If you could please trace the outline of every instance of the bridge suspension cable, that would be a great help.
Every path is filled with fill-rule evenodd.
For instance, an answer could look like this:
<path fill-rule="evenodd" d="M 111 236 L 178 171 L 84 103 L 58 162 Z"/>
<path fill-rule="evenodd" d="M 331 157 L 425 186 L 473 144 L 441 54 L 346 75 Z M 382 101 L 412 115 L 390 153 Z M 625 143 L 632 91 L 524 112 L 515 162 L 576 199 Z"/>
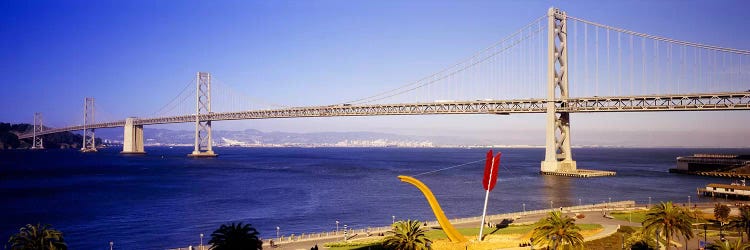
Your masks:
<path fill-rule="evenodd" d="M 498 83 L 502 77 L 506 80 L 515 80 L 516 82 L 507 82 L 505 87 L 509 90 L 513 88 L 526 87 L 525 81 L 530 81 L 533 75 L 526 68 L 523 73 L 516 70 L 506 70 L 512 66 L 518 67 L 533 64 L 543 64 L 544 60 L 535 60 L 534 57 L 538 57 L 542 54 L 526 53 L 513 53 L 512 49 L 520 47 L 528 49 L 542 49 L 536 42 L 544 39 L 536 39 L 545 28 L 545 22 L 541 21 L 547 16 L 542 16 L 527 24 L 517 31 L 486 48 L 454 64 L 428 76 L 407 84 L 369 96 L 344 102 L 348 104 L 361 104 L 370 103 L 409 93 L 421 88 L 428 90 L 423 94 L 430 102 L 429 98 L 442 98 L 457 97 L 468 91 L 484 93 L 491 92 L 498 93 L 507 91 L 496 91 L 489 89 L 497 86 L 490 86 Z M 445 82 L 454 86 L 433 86 L 439 82 Z M 474 90 L 469 90 L 462 88 L 468 84 L 474 84 Z M 502 53 L 506 56 L 505 61 L 497 59 Z M 513 59 L 517 60 L 517 64 L 510 64 Z M 538 77 L 538 81 L 542 82 L 542 77 Z M 539 89 L 540 96 L 544 89 Z M 436 91 L 443 91 L 443 93 L 436 93 Z M 478 88 L 486 88 L 481 90 Z"/>
<path fill-rule="evenodd" d="M 219 97 L 212 100 L 212 108 L 214 112 L 229 111 L 257 110 L 262 109 L 269 109 L 288 108 L 288 106 L 274 103 L 251 96 L 246 93 L 236 89 L 225 82 L 214 76 L 212 79 L 212 91 L 214 96 Z"/>
<path fill-rule="evenodd" d="M 750 68 L 750 51 L 696 43 L 656 36 L 601 24 L 576 17 L 567 16 L 568 25 L 574 27 L 568 36 L 572 49 L 570 53 L 570 75 L 571 95 L 579 97 L 602 96 L 617 96 L 683 94 L 722 92 L 741 92 L 750 89 L 750 73 L 746 69 Z"/>
<path fill-rule="evenodd" d="M 602 24 L 571 16 L 567 16 L 567 18 L 583 23 L 610 30 L 627 34 L 641 37 L 659 41 L 688 46 L 718 51 L 738 54 L 745 55 L 750 55 L 750 50 L 744 50 L 731 48 L 716 46 L 697 43 L 684 41 L 673 39 L 637 32 L 615 27 Z"/>
<path fill-rule="evenodd" d="M 96 121 L 99 122 L 111 122 L 121 120 L 120 116 L 111 113 L 111 109 L 108 106 L 102 105 L 103 101 L 99 101 L 96 105 L 96 111 L 95 109 L 96 117 Z"/>
<path fill-rule="evenodd" d="M 149 117 L 156 117 L 169 115 L 190 114 L 192 111 L 185 112 L 183 111 L 187 111 L 185 108 L 191 97 L 194 97 L 195 93 L 195 79 L 191 79 L 182 89 L 181 91 L 168 102 L 162 106 L 157 110 L 144 116 Z M 173 113 L 174 109 L 178 109 L 178 113 Z M 194 100 L 189 104 L 194 106 Z"/>

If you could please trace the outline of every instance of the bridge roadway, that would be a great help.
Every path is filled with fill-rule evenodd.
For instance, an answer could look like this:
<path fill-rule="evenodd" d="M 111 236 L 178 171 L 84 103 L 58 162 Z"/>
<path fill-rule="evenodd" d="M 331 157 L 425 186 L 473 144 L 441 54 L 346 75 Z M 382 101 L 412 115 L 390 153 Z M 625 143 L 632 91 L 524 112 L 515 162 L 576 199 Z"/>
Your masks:
<path fill-rule="evenodd" d="M 418 103 L 356 105 L 345 104 L 324 106 L 298 107 L 276 109 L 213 113 L 201 115 L 197 118 L 203 121 L 208 121 L 285 118 L 351 116 L 415 115 L 452 114 L 494 114 L 505 115 L 513 113 L 546 113 L 547 99 L 518 99 L 516 100 L 485 100 Z M 661 111 L 707 111 L 750 110 L 750 91 L 746 92 L 733 92 L 669 95 L 621 96 L 571 98 L 564 100 L 555 100 L 558 112 L 580 113 L 589 112 L 638 112 Z M 183 115 L 179 116 L 148 118 L 138 118 L 134 120 L 134 125 L 145 125 L 196 122 L 196 115 Z M 121 121 L 90 124 L 85 128 L 106 128 L 123 127 L 126 121 Z M 83 130 L 83 125 L 51 129 L 36 134 L 42 135 L 68 131 Z M 19 139 L 30 138 L 34 135 L 31 132 L 19 135 Z"/>

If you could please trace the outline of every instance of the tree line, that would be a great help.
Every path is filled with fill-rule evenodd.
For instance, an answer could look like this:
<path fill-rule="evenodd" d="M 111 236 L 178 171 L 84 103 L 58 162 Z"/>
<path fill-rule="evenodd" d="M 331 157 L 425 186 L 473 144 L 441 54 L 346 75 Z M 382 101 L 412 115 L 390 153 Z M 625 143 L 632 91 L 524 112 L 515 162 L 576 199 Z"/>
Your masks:
<path fill-rule="evenodd" d="M 32 147 L 32 138 L 20 139 L 16 135 L 33 131 L 33 125 L 24 123 L 18 124 L 4 123 L 0 123 L 0 150 L 7 149 L 26 149 Z M 71 148 L 76 149 L 81 147 L 83 139 L 82 135 L 69 132 L 62 132 L 60 133 L 49 134 L 41 136 L 43 139 L 43 147 L 49 149 L 58 149 Z M 101 145 L 102 143 L 101 138 L 96 138 L 96 144 Z M 46 127 L 43 129 L 51 129 Z"/>

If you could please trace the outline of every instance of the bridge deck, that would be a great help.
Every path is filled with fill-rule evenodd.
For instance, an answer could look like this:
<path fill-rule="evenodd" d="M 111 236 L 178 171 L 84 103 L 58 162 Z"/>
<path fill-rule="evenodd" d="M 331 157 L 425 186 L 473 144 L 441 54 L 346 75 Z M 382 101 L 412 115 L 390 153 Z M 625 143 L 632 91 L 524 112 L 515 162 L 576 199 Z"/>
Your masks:
<path fill-rule="evenodd" d="M 197 117 L 202 121 L 291 118 L 311 117 L 358 116 L 469 114 L 545 113 L 547 99 L 520 99 L 518 100 L 487 100 L 444 102 L 358 105 L 350 105 L 346 104 L 326 106 L 299 107 L 265 110 L 255 110 L 204 114 Z M 662 111 L 710 111 L 733 110 L 750 110 L 750 92 L 727 92 L 699 94 L 632 96 L 621 96 L 572 98 L 554 101 L 559 112 L 577 113 L 590 112 L 639 112 Z M 196 122 L 195 114 L 177 116 L 134 119 L 134 125 L 145 125 Z M 124 127 L 125 121 L 120 121 L 92 124 L 85 126 L 89 128 L 105 128 Z M 41 135 L 68 131 L 83 130 L 83 125 L 47 130 L 36 134 Z M 19 134 L 20 139 L 31 138 L 33 133 Z"/>

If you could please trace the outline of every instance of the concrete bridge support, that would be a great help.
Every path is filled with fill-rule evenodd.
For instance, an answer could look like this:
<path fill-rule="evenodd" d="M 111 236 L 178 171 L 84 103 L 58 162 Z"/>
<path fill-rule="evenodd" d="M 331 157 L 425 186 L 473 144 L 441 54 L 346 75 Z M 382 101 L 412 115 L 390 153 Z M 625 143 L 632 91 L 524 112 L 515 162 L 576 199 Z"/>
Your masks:
<path fill-rule="evenodd" d="M 576 162 L 572 158 L 570 138 L 570 114 L 566 112 L 558 112 L 556 104 L 558 102 L 565 106 L 565 102 L 559 102 L 569 98 L 568 84 L 567 31 L 566 13 L 558 9 L 550 8 L 548 12 L 548 70 L 547 74 L 548 90 L 546 107 L 547 109 L 546 113 L 547 117 L 546 122 L 546 145 L 545 160 L 541 162 L 541 173 L 577 172 Z"/>
<path fill-rule="evenodd" d="M 120 153 L 125 154 L 145 154 L 144 148 L 143 125 L 134 125 L 134 118 L 126 118 L 124 129 L 123 151 Z"/>
<path fill-rule="evenodd" d="M 211 90 L 210 85 L 211 81 L 210 74 L 206 72 L 198 72 L 196 78 L 196 103 L 195 126 L 195 136 L 194 151 L 187 156 L 192 157 L 215 157 L 217 156 L 212 149 L 212 143 L 211 120 L 208 120 L 203 116 L 211 113 Z"/>

